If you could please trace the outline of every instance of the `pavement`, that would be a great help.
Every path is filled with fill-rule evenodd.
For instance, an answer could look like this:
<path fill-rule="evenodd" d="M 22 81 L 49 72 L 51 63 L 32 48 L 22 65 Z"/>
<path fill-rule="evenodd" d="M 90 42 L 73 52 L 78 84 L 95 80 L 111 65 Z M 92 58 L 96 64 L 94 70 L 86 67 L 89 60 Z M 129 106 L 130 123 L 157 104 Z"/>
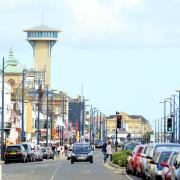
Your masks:
<path fill-rule="evenodd" d="M 116 168 L 107 163 L 108 164 L 104 164 L 102 160 L 103 160 L 103 156 L 101 150 L 95 150 L 94 155 L 94 162 L 95 163 L 91 164 L 88 162 L 76 162 L 72 164 L 67 160 L 65 156 L 62 155 L 54 160 L 45 160 L 41 162 L 18 163 L 3 164 L 2 167 L 2 179 L 5 180 L 25 180 L 23 179 L 30 180 L 60 180 L 58 179 L 65 180 L 84 180 L 82 179 L 89 180 L 127 180 L 138 179 L 135 177 L 131 177 L 126 175 L 121 172 Z"/>

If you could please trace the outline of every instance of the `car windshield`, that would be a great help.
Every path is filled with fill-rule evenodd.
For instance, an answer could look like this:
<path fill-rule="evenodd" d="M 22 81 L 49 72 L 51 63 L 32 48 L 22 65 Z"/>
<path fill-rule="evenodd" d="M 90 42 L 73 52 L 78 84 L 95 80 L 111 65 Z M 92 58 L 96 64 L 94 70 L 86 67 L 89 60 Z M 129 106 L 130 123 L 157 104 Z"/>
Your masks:
<path fill-rule="evenodd" d="M 159 146 L 155 148 L 154 154 L 156 154 L 157 151 L 166 151 L 168 148 L 168 151 L 180 151 L 180 146 L 170 146 L 166 145 L 168 146 Z"/>
<path fill-rule="evenodd" d="M 160 158 L 159 159 L 159 163 L 163 162 L 167 162 L 171 153 L 172 152 L 162 152 Z"/>
<path fill-rule="evenodd" d="M 29 149 L 28 148 L 27 144 L 22 144 L 25 149 Z"/>
<path fill-rule="evenodd" d="M 22 149 L 21 148 L 20 146 L 8 146 L 6 149 L 7 152 L 13 151 L 16 152 Z"/>
<path fill-rule="evenodd" d="M 41 152 L 46 152 L 46 149 L 41 149 Z"/>
<path fill-rule="evenodd" d="M 74 151 L 86 151 L 90 150 L 90 146 L 89 145 L 81 144 L 83 145 L 79 144 L 78 145 L 74 145 L 73 148 Z"/>

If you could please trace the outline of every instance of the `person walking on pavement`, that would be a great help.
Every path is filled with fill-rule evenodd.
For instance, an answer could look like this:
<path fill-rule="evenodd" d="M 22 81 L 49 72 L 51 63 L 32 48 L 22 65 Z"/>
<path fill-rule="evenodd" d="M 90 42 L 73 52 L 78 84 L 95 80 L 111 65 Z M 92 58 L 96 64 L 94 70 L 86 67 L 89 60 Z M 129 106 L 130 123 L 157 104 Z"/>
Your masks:
<path fill-rule="evenodd" d="M 107 160 L 110 155 L 110 162 L 112 162 L 112 152 L 111 141 L 108 141 L 108 143 L 106 147 L 107 153 Z"/>
<path fill-rule="evenodd" d="M 107 157 L 107 148 L 106 150 L 107 145 L 107 141 L 105 141 L 102 147 L 102 151 L 104 156 L 104 163 L 106 163 Z"/>

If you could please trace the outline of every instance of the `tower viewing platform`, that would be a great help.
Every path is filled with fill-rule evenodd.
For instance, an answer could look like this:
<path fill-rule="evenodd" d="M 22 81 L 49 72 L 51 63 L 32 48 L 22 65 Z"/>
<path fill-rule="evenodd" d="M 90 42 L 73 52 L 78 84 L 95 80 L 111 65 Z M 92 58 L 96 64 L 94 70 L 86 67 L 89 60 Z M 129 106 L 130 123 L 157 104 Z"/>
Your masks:
<path fill-rule="evenodd" d="M 49 86 L 50 88 L 50 83 L 51 65 L 51 52 L 52 48 L 57 41 L 59 40 L 58 37 L 58 33 L 62 31 L 42 25 L 40 26 L 39 26 L 24 30 L 27 34 L 27 39 L 26 39 L 31 45 L 33 49 L 34 63 L 34 70 L 41 71 L 45 71 L 45 85 Z"/>

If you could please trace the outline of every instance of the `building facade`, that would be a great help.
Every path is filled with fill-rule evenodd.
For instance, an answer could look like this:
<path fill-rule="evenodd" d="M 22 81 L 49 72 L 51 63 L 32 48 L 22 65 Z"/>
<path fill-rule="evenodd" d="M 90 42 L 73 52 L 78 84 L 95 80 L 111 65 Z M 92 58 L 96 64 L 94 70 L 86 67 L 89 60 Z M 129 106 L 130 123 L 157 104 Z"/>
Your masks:
<path fill-rule="evenodd" d="M 139 115 L 128 115 L 127 113 L 121 112 L 120 113 L 121 117 L 122 129 L 118 130 L 118 138 L 126 139 L 128 134 L 130 133 L 131 138 L 133 138 L 142 139 L 146 132 L 151 132 L 151 128 L 150 124 L 143 116 Z M 114 115 L 110 115 L 112 116 L 107 117 L 107 136 L 110 137 L 115 136 L 116 130 L 116 116 Z"/>

